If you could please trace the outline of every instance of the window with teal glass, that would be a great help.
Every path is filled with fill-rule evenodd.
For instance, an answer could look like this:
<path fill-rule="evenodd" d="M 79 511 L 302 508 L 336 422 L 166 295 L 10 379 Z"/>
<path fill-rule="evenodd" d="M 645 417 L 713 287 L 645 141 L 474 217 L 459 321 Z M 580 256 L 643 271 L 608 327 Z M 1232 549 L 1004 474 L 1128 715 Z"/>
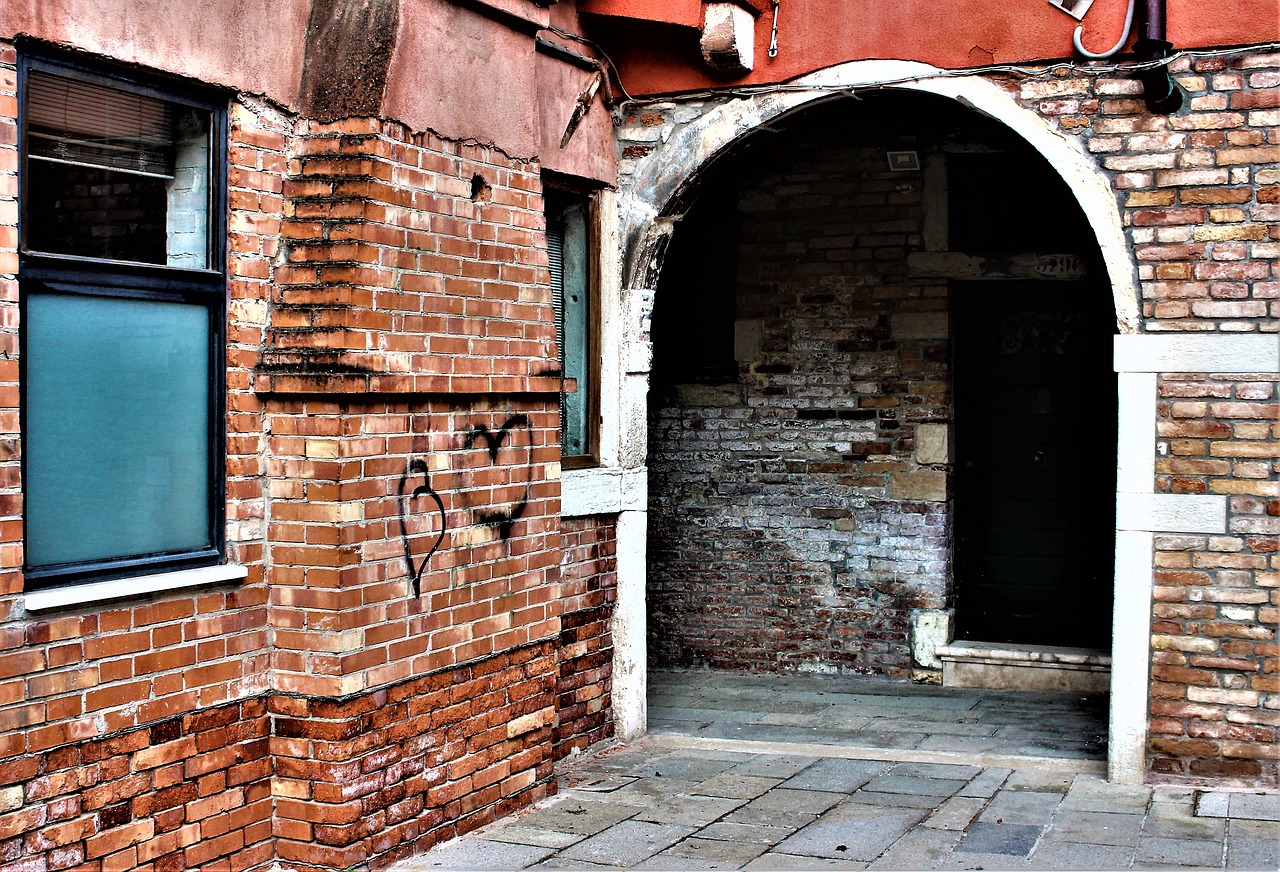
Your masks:
<path fill-rule="evenodd" d="M 21 135 L 19 283 L 22 307 L 22 408 L 25 583 L 28 589 L 211 565 L 223 559 L 224 354 L 225 286 L 224 257 L 225 102 L 208 93 L 164 89 L 152 81 L 63 57 L 24 57 L 20 67 Z"/>
<path fill-rule="evenodd" d="M 593 365 L 593 318 L 591 252 L 591 202 L 589 197 L 549 190 L 546 194 L 547 212 L 547 235 L 560 366 L 564 383 L 561 399 L 562 458 L 590 460 L 594 454 L 595 389 L 592 383 Z"/>

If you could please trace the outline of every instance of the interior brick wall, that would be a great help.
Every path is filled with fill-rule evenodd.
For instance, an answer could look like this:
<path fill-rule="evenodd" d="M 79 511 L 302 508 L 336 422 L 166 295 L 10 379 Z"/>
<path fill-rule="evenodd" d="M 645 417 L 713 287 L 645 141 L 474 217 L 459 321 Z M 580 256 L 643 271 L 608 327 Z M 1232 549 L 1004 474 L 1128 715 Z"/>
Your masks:
<path fill-rule="evenodd" d="M 947 606 L 950 536 L 945 467 L 915 462 L 915 424 L 950 420 L 946 282 L 908 278 L 906 256 L 923 248 L 921 178 L 889 172 L 880 146 L 843 127 L 839 135 L 814 130 L 759 147 L 739 168 L 736 313 L 738 333 L 756 332 L 758 349 L 738 346 L 738 378 L 730 384 L 655 386 L 651 395 L 650 447 L 649 621 L 651 657 L 659 664 L 759 670 L 806 670 L 907 677 L 911 667 L 908 633 L 911 610 Z M 677 348 L 657 348 L 654 355 L 683 353 Z"/>

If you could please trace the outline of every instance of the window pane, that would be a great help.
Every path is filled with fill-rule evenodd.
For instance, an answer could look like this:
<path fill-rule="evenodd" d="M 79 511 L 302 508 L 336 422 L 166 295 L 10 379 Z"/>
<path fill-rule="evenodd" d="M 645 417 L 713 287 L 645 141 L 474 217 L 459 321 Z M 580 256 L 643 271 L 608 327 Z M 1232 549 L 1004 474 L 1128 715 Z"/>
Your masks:
<path fill-rule="evenodd" d="M 562 395 L 562 455 L 581 456 L 589 452 L 588 432 L 590 401 L 590 322 L 588 209 L 586 202 L 549 199 L 548 240 L 561 367 L 564 378 L 576 380 L 577 390 Z"/>
<path fill-rule="evenodd" d="M 26 299 L 26 557 L 31 567 L 205 548 L 211 546 L 209 458 L 210 346 L 209 311 L 203 306 L 110 298 L 33 294 Z"/>
<path fill-rule="evenodd" d="M 33 251 L 195 268 L 208 267 L 210 191 L 210 113 L 167 101 L 33 69 L 28 76 L 26 115 L 28 157 L 26 245 Z"/>

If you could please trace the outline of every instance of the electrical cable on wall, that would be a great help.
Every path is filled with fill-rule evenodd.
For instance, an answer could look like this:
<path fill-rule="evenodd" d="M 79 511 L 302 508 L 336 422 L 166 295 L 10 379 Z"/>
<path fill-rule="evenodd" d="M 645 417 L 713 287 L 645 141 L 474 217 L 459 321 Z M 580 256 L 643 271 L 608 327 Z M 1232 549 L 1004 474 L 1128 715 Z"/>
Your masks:
<path fill-rule="evenodd" d="M 1017 75 L 1026 78 L 1037 78 L 1063 71 L 1083 75 L 1108 75 L 1118 73 L 1137 73 L 1168 68 L 1170 64 L 1181 58 L 1222 57 L 1257 51 L 1267 52 L 1280 51 L 1280 42 L 1216 50 L 1183 50 L 1152 61 L 1087 65 L 1070 62 L 1062 62 L 1035 68 L 1013 65 L 993 65 L 952 70 L 940 69 L 923 75 L 907 76 L 863 86 L 802 84 L 769 84 L 696 91 L 637 98 L 627 97 L 619 106 L 630 104 L 640 105 L 673 101 L 721 97 L 742 97 L 773 93 L 828 91 L 849 93 L 860 90 L 871 90 L 933 79 L 1001 74 Z"/>
<path fill-rule="evenodd" d="M 1123 31 L 1117 43 L 1107 51 L 1099 53 L 1092 52 L 1085 48 L 1082 41 L 1082 36 L 1084 28 L 1083 24 L 1076 26 L 1073 36 L 1073 43 L 1077 52 L 1087 58 L 1098 60 L 1112 57 L 1122 49 L 1128 40 L 1131 32 L 1134 15 L 1136 0 L 1128 0 L 1128 6 Z"/>
<path fill-rule="evenodd" d="M 778 21 L 780 4 L 780 0 L 772 0 L 772 26 L 770 42 L 768 49 L 768 55 L 771 59 L 777 57 L 779 51 L 778 42 Z"/>

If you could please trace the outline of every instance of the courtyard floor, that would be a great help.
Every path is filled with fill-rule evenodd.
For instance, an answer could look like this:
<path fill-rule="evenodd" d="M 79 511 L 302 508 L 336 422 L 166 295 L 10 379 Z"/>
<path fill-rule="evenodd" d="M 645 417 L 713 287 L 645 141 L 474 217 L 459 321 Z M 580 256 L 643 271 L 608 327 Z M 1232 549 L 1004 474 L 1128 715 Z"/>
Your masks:
<path fill-rule="evenodd" d="M 561 764 L 559 794 L 525 811 L 399 865 L 396 869 L 1126 869 L 1130 868 L 1275 869 L 1280 866 L 1280 792 L 1200 791 L 1191 788 L 1111 785 L 1104 780 L 1106 697 L 951 690 L 854 679 L 743 676 L 692 672 L 650 674 L 650 734 L 631 745 L 613 745 Z"/>

